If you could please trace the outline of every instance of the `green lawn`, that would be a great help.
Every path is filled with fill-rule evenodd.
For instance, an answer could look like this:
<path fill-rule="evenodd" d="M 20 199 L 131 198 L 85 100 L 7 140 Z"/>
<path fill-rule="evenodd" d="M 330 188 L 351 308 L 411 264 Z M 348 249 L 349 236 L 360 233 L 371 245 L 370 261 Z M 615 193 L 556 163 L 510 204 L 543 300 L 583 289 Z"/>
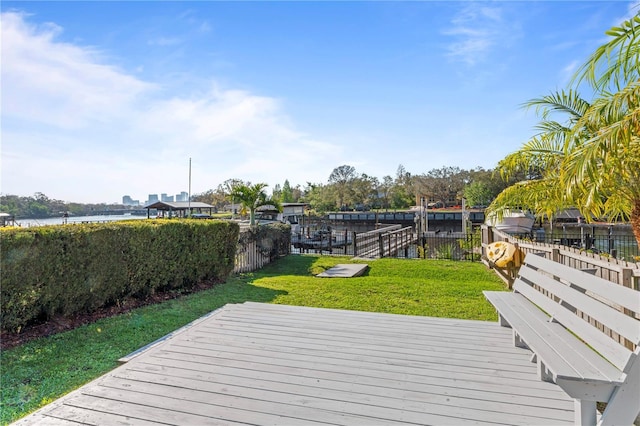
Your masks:
<path fill-rule="evenodd" d="M 116 367 L 118 359 L 213 310 L 227 304 L 248 301 L 404 314 L 485 320 L 496 320 L 495 311 L 481 294 L 482 290 L 503 290 L 504 286 L 494 273 L 479 263 L 449 261 L 384 259 L 366 262 L 371 266 L 365 275 L 355 278 L 317 278 L 313 276 L 336 264 L 353 262 L 348 258 L 291 255 L 257 272 L 233 277 L 212 289 L 155 305 L 146 307 L 67 332 L 34 341 L 0 354 L 1 382 L 1 424 L 7 424 Z"/>

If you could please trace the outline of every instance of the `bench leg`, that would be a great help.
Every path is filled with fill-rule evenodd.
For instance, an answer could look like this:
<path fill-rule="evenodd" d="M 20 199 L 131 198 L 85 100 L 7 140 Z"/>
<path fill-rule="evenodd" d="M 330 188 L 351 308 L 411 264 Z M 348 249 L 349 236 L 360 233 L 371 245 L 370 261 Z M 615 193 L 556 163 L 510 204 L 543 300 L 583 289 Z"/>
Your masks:
<path fill-rule="evenodd" d="M 514 329 L 513 331 L 513 343 L 515 347 L 523 348 L 526 349 L 530 349 L 517 333 Z"/>
<path fill-rule="evenodd" d="M 502 315 L 498 313 L 498 321 L 500 326 L 510 328 L 512 327 L 510 325 Z"/>
<path fill-rule="evenodd" d="M 640 346 L 638 346 L 628 365 L 624 370 L 627 375 L 625 382 L 614 391 L 601 418 L 601 425 L 609 425 L 632 424 L 636 418 L 640 418 L 640 381 Z"/>
<path fill-rule="evenodd" d="M 582 426 L 595 426 L 597 422 L 597 418 L 596 401 L 589 401 L 574 399 L 574 424 Z"/>
<path fill-rule="evenodd" d="M 538 360 L 537 365 L 537 372 L 540 380 L 543 381 L 548 382 L 555 383 L 555 381 L 553 377 L 553 375 L 542 361 Z"/>

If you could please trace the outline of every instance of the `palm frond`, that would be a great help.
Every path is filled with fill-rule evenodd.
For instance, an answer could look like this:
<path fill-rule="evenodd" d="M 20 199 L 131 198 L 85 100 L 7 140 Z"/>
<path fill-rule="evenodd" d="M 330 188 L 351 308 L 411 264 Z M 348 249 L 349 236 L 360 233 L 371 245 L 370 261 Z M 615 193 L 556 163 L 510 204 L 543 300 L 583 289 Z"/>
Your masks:
<path fill-rule="evenodd" d="M 605 33 L 612 38 L 608 42 L 599 47 L 577 71 L 572 80 L 572 84 L 578 84 L 585 79 L 597 90 L 602 91 L 609 87 L 615 88 L 624 87 L 628 81 L 634 81 L 640 77 L 640 12 L 633 17 L 623 23 L 618 27 L 613 27 Z"/>
<path fill-rule="evenodd" d="M 557 135 L 559 137 L 564 137 L 565 134 L 571 130 L 571 127 L 568 127 L 558 122 L 554 121 L 543 120 L 538 123 L 535 127 L 536 129 L 541 131 L 541 134 L 553 135 Z"/>
<path fill-rule="evenodd" d="M 519 182 L 507 188 L 499 194 L 487 209 L 487 215 L 496 215 L 499 219 L 504 212 L 515 208 L 532 211 L 537 217 L 553 217 L 559 212 L 573 206 L 572 201 L 564 195 L 557 178 L 548 178 L 539 180 Z"/>
<path fill-rule="evenodd" d="M 540 98 L 535 98 L 522 105 L 526 108 L 530 108 L 535 107 L 537 115 L 543 120 L 547 120 L 551 113 L 559 113 L 568 115 L 568 119 L 569 125 L 579 119 L 590 106 L 588 102 L 580 97 L 579 93 L 572 89 L 564 90 L 554 92 Z"/>
<path fill-rule="evenodd" d="M 542 135 L 531 139 L 526 143 L 517 151 L 508 155 L 498 163 L 497 170 L 504 180 L 508 180 L 519 173 L 542 167 L 555 167 L 560 164 L 561 159 L 564 155 L 563 143 L 555 138 Z"/>

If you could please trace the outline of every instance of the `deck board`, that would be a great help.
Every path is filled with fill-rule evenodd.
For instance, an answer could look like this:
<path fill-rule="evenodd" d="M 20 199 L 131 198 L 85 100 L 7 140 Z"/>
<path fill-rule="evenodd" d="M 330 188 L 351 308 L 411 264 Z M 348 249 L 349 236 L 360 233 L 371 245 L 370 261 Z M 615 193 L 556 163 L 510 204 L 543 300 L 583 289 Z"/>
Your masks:
<path fill-rule="evenodd" d="M 87 424 L 230 424 L 289 425 L 321 424 L 346 425 L 437 424 L 573 424 L 573 402 L 557 386 L 539 380 L 528 351 L 513 347 L 510 330 L 500 327 L 497 323 L 299 307 L 273 304 L 245 303 L 227 306 L 129 359 L 127 363 L 17 422 L 21 425 L 82 423 Z"/>

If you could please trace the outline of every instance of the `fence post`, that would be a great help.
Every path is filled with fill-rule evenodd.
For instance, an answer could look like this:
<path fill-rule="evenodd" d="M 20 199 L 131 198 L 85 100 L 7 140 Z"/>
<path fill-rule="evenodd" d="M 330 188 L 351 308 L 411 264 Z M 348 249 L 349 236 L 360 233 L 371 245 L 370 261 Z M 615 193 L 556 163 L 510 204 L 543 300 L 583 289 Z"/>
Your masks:
<path fill-rule="evenodd" d="M 405 228 L 403 232 L 403 237 L 402 242 L 404 250 L 404 258 L 408 258 L 409 256 L 409 247 L 411 240 L 411 236 L 409 228 Z"/>
<path fill-rule="evenodd" d="M 357 257 L 357 234 L 354 230 L 352 233 L 353 251 L 353 256 L 356 257 Z"/>
<path fill-rule="evenodd" d="M 398 237 L 402 235 L 401 234 L 396 232 L 393 236 L 395 245 L 395 250 L 393 256 L 394 257 L 398 257 Z M 389 238 L 389 248 L 390 254 L 389 252 L 390 257 L 392 255 L 391 250 L 391 249 L 393 246 L 391 240 L 391 235 Z"/>
<path fill-rule="evenodd" d="M 482 242 L 485 242 L 487 245 L 493 243 L 493 236 L 492 227 L 488 226 L 484 226 L 480 229 L 482 229 Z"/>
<path fill-rule="evenodd" d="M 551 260 L 553 260 L 555 262 L 559 262 L 560 260 L 560 250 L 557 248 L 553 248 L 551 252 Z"/>
<path fill-rule="evenodd" d="M 378 242 L 379 248 L 378 246 L 379 251 L 379 255 L 381 258 L 384 257 L 384 239 L 382 234 L 379 234 Z"/>
<path fill-rule="evenodd" d="M 349 230 L 345 229 L 344 234 L 344 253 L 346 256 L 348 249 L 348 231 Z"/>
<path fill-rule="evenodd" d="M 625 287 L 634 288 L 632 289 L 638 290 L 635 285 L 633 277 L 633 272 L 631 268 L 622 268 L 620 273 L 621 277 L 620 276 L 621 279 L 620 284 L 624 286 Z"/>

